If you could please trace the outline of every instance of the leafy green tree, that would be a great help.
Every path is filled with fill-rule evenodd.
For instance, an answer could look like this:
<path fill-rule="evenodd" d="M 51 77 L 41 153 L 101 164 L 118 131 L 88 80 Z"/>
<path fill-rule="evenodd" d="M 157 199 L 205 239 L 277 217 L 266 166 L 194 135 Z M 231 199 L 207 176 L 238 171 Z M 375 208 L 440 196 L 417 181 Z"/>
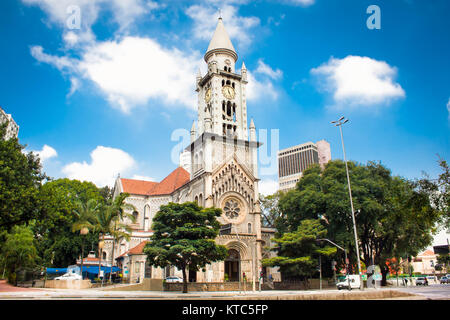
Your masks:
<path fill-rule="evenodd" d="M 279 205 L 279 200 L 283 192 L 278 191 L 272 195 L 265 196 L 260 193 L 260 203 L 262 211 L 261 220 L 261 225 L 265 227 L 275 227 L 281 217 L 281 213 Z"/>
<path fill-rule="evenodd" d="M 419 180 L 417 183 L 420 189 L 424 192 L 428 194 L 434 207 L 441 212 L 441 218 L 439 222 L 441 225 L 450 230 L 450 175 L 449 166 L 446 160 L 438 156 L 438 163 L 442 171 L 438 178 L 433 180 L 426 173 L 424 178 Z"/>
<path fill-rule="evenodd" d="M 134 206 L 130 204 L 125 202 L 126 198 L 130 195 L 127 193 L 122 193 L 112 200 L 109 200 L 105 210 L 109 210 L 113 216 L 113 225 L 110 234 L 113 238 L 113 243 L 112 252 L 114 253 L 116 243 L 122 239 L 129 239 L 129 235 L 131 232 L 131 228 L 125 223 L 122 222 L 128 220 L 135 224 L 135 216 L 128 211 L 136 210 Z M 113 266 L 114 260 L 114 254 L 112 254 L 111 257 L 111 266 Z M 110 274 L 110 281 L 112 277 L 112 271 Z"/>
<path fill-rule="evenodd" d="M 450 269 L 449 267 L 450 265 L 450 254 L 439 254 L 437 258 L 437 262 L 443 266 L 447 273 Z"/>
<path fill-rule="evenodd" d="M 94 225 L 94 229 L 100 234 L 99 242 L 104 243 L 105 237 L 107 235 L 111 235 L 113 238 L 113 242 L 119 241 L 126 238 L 127 242 L 130 238 L 131 229 L 128 225 L 124 224 L 120 221 L 120 216 L 117 209 L 116 204 L 111 202 L 111 199 L 108 204 L 101 206 L 96 216 L 96 221 Z M 98 256 L 100 257 L 99 262 L 99 275 L 101 268 L 101 249 L 102 245 L 99 245 L 99 252 Z M 111 255 L 111 263 L 113 263 L 113 255 Z M 111 273 L 110 274 L 110 280 L 111 278 Z"/>
<path fill-rule="evenodd" d="M 291 278 L 298 278 L 305 281 L 315 273 L 316 273 L 319 262 L 319 256 L 328 257 L 336 253 L 336 248 L 329 246 L 322 247 L 318 239 L 326 238 L 327 232 L 326 228 L 321 224 L 320 220 L 305 219 L 301 221 L 296 231 L 284 233 L 281 237 L 272 239 L 277 244 L 272 250 L 278 253 L 276 257 L 264 259 L 262 261 L 263 266 L 274 267 L 280 267 L 280 271 L 284 279 Z"/>
<path fill-rule="evenodd" d="M 41 167 L 40 160 L 31 152 L 26 154 L 23 152 L 25 147 L 19 143 L 18 138 L 13 138 L 6 140 L 4 138 L 7 122 L 0 126 L 0 231 L 9 231 L 13 226 L 23 224 L 39 217 L 38 202 L 38 194 L 41 183 L 45 178 L 45 175 L 41 173 Z"/>
<path fill-rule="evenodd" d="M 34 235 L 30 227 L 23 225 L 19 226 L 14 226 L 11 230 L 11 232 L 6 234 L 6 241 L 2 244 L 1 251 L 3 258 L 3 278 L 5 275 L 5 271 L 8 271 L 8 278 L 12 284 L 16 285 L 16 273 L 18 270 L 22 270 L 28 267 L 33 267 L 38 259 L 35 243 Z"/>
<path fill-rule="evenodd" d="M 113 199 L 113 189 L 108 186 L 105 186 L 99 189 L 100 194 L 106 202 Z"/>
<path fill-rule="evenodd" d="M 197 271 L 212 262 L 224 260 L 227 255 L 227 250 L 225 246 L 220 245 L 216 245 L 215 240 L 219 233 L 220 225 L 216 218 L 221 215 L 221 209 L 213 208 L 205 208 L 199 207 L 195 202 L 188 202 L 183 204 L 171 203 L 160 207 L 153 220 L 152 228 L 154 232 L 149 243 L 145 247 L 144 251 L 150 264 L 155 266 L 162 267 L 173 265 L 182 271 L 183 275 L 183 293 L 187 293 L 187 283 L 186 270 Z"/>
<path fill-rule="evenodd" d="M 440 217 L 440 213 L 432 207 L 427 193 L 422 191 L 415 183 L 399 177 L 393 177 L 388 169 L 378 163 L 370 162 L 366 165 L 349 162 L 348 165 L 351 182 L 356 224 L 362 261 L 366 265 L 379 265 L 385 282 L 388 271 L 387 260 L 394 257 L 403 257 L 414 255 L 431 243 L 434 226 Z M 322 218 L 327 224 L 330 239 L 349 249 L 350 266 L 354 265 L 356 260 L 352 221 L 345 166 L 344 162 L 336 160 L 328 163 L 322 172 L 318 166 L 314 166 L 304 171 L 304 175 L 297 185 L 295 190 L 289 192 L 280 199 L 280 208 L 284 216 L 283 227 L 288 231 L 295 230 L 303 219 Z"/>
<path fill-rule="evenodd" d="M 82 238 L 81 255 L 81 273 L 83 276 L 83 270 L 84 248 L 84 235 L 86 235 L 95 228 L 96 218 L 98 214 L 99 210 L 99 205 L 96 199 L 90 199 L 86 202 L 78 201 L 75 202 L 76 208 L 72 211 L 75 216 L 75 220 L 72 226 L 72 232 L 79 232 Z"/>
<path fill-rule="evenodd" d="M 39 195 L 39 208 L 41 218 L 37 220 L 33 228 L 35 233 L 41 237 L 38 243 L 38 251 L 46 266 L 65 266 L 74 264 L 81 253 L 81 249 L 84 242 L 92 245 L 92 250 L 96 250 L 99 237 L 98 232 L 94 230 L 86 235 L 82 237 L 77 233 L 72 232 L 72 227 L 77 219 L 75 211 L 77 210 L 77 202 L 86 203 L 92 198 L 100 204 L 105 202 L 98 189 L 93 183 L 67 179 L 57 179 L 46 183 L 40 188 Z"/>

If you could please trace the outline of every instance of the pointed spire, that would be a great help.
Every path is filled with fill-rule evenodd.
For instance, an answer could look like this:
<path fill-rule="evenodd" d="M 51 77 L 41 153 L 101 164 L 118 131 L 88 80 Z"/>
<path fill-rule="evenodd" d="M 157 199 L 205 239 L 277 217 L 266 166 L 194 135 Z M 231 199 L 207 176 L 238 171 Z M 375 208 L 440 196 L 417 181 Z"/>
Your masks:
<path fill-rule="evenodd" d="M 250 141 L 254 141 L 258 140 L 256 138 L 256 128 L 252 117 L 251 120 L 251 121 L 249 129 L 250 133 Z"/>
<path fill-rule="evenodd" d="M 243 70 L 247 70 L 244 62 L 242 63 L 241 72 Z"/>
<path fill-rule="evenodd" d="M 254 118 L 251 118 L 251 122 L 249 128 L 252 129 L 256 129 L 253 119 Z"/>
<path fill-rule="evenodd" d="M 217 25 L 213 36 L 210 42 L 206 53 L 204 58 L 207 63 L 209 57 L 216 52 L 221 52 L 229 54 L 236 61 L 238 57 L 237 56 L 236 52 L 227 32 L 225 28 L 221 17 L 219 17 Z"/>
<path fill-rule="evenodd" d="M 190 139 L 191 143 L 195 141 L 196 136 L 196 132 L 195 121 L 193 121 L 193 122 L 190 133 Z"/>
<path fill-rule="evenodd" d="M 198 68 L 197 77 L 197 78 L 201 78 L 202 77 L 201 73 L 200 68 Z"/>

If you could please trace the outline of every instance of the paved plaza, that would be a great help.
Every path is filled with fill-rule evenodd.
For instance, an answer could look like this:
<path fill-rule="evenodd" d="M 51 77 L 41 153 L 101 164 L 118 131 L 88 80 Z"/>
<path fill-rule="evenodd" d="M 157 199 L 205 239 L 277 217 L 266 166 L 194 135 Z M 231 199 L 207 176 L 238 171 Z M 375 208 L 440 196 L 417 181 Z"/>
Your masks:
<path fill-rule="evenodd" d="M 108 291 L 108 288 L 101 288 L 79 290 L 63 289 L 33 288 L 20 288 L 14 287 L 3 281 L 0 284 L 0 299 L 19 300 L 17 299 L 68 300 L 104 300 L 102 299 L 113 300 L 117 299 L 126 300 L 178 300 L 182 299 L 203 300 L 321 300 L 375 300 L 386 299 L 409 300 L 450 300 L 450 285 L 432 285 L 425 287 L 391 288 L 365 289 L 364 291 L 356 290 L 349 291 L 345 290 L 340 291 L 336 290 L 292 290 L 244 291 L 208 292 L 192 292 L 185 294 L 178 292 L 146 291 L 121 291 L 116 287 L 117 291 Z M 122 285 L 125 289 L 126 285 Z"/>

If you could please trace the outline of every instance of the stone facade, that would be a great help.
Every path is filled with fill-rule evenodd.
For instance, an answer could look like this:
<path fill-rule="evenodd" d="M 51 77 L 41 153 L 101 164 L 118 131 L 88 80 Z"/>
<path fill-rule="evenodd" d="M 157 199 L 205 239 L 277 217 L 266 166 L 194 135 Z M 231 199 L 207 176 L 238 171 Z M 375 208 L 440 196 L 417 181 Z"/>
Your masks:
<path fill-rule="evenodd" d="M 133 213 L 137 222 L 125 221 L 134 228 L 130 241 L 122 241 L 116 245 L 112 253 L 112 239 L 105 240 L 105 249 L 108 258 L 113 254 L 114 258 L 124 270 L 124 277 L 133 284 L 146 278 L 159 279 L 172 275 L 181 276 L 181 271 L 173 267 L 162 269 L 146 265 L 146 256 L 142 253 L 143 242 L 150 240 L 152 219 L 161 206 L 170 202 L 182 203 L 195 200 L 200 206 L 222 208 L 223 214 L 218 219 L 221 224 L 231 224 L 231 234 L 217 236 L 216 243 L 225 246 L 229 249 L 229 256 L 225 261 L 209 264 L 204 270 L 189 274 L 189 282 L 222 283 L 226 280 L 233 281 L 243 280 L 244 274 L 248 281 L 257 281 L 260 273 L 273 274 L 274 279 L 279 277 L 276 269 L 262 269 L 261 262 L 263 255 L 267 255 L 265 247 L 274 233 L 273 229 L 261 229 L 261 210 L 259 204 L 257 154 L 257 149 L 260 145 L 256 138 L 256 129 L 253 121 L 247 127 L 247 116 L 245 92 L 247 81 L 245 64 L 238 75 L 234 68 L 237 56 L 220 18 L 217 27 L 205 57 L 208 68 L 207 74 L 197 76 L 198 107 L 198 122 L 191 127 L 191 144 L 185 149 L 184 158 L 188 152 L 192 161 L 183 161 L 183 167 L 179 167 L 159 183 L 118 178 L 115 183 L 114 197 L 123 192 L 132 194 L 126 201 L 137 208 Z"/>

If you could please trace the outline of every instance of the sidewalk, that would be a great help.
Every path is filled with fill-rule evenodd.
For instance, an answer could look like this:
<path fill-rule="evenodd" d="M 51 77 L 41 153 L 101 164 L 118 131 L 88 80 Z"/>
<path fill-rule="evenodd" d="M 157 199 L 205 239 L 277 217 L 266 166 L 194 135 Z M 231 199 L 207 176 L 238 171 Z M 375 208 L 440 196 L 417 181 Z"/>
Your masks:
<path fill-rule="evenodd" d="M 33 292 L 40 291 L 40 289 L 34 288 L 26 288 L 16 287 L 12 285 L 11 285 L 5 280 L 0 280 L 0 292 Z"/>
<path fill-rule="evenodd" d="M 17 291 L 0 292 L 0 299 L 16 300 L 17 299 L 37 299 L 76 300 L 80 299 L 85 300 L 101 300 L 105 299 L 110 300 L 120 299 L 129 300 L 182 300 L 186 299 L 195 300 L 298 300 L 348 300 L 397 299 L 409 299 L 417 296 L 411 293 L 389 289 L 366 289 L 363 291 L 356 290 L 348 291 L 326 290 L 292 291 L 249 291 L 245 292 L 241 291 L 222 292 L 192 292 L 185 294 L 178 292 L 144 291 L 106 291 L 95 289 L 76 290 L 64 289 L 25 289 Z"/>

